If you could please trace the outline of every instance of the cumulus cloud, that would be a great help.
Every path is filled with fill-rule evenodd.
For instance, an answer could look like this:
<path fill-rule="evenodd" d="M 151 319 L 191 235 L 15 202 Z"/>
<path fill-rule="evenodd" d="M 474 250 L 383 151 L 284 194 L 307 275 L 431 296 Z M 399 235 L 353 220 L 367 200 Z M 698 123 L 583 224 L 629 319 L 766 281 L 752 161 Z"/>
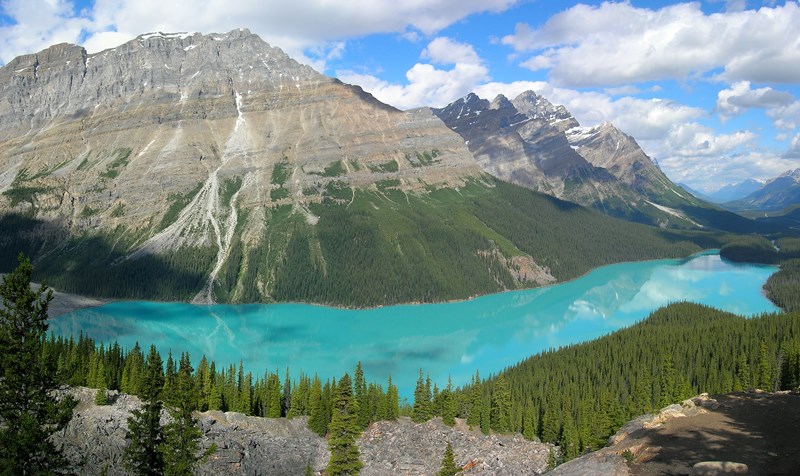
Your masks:
<path fill-rule="evenodd" d="M 17 24 L 0 28 L 0 60 L 6 62 L 18 55 L 38 51 L 57 41 L 83 43 L 95 51 L 115 46 L 144 32 L 156 31 L 173 32 L 181 31 L 222 32 L 245 26 L 298 59 L 304 58 L 303 52 L 310 48 L 323 46 L 326 52 L 331 48 L 326 45 L 374 33 L 406 33 L 417 31 L 429 35 L 471 14 L 479 12 L 500 12 L 514 4 L 516 0 L 434 0 L 418 1 L 364 0 L 356 2 L 333 2 L 324 0 L 197 0 L 96 0 L 90 10 L 74 13 L 74 3 L 68 0 L 7 0 L 2 3 L 3 14 L 13 19 Z"/>
<path fill-rule="evenodd" d="M 711 128 L 695 123 L 686 123 L 673 126 L 668 135 L 666 141 L 671 151 L 676 155 L 686 157 L 721 157 L 754 140 L 758 136 L 750 131 L 739 131 L 729 134 L 715 134 Z"/>
<path fill-rule="evenodd" d="M 755 89 L 751 89 L 749 81 L 741 81 L 733 84 L 730 88 L 719 91 L 716 106 L 718 111 L 723 118 L 727 118 L 733 116 L 741 114 L 748 109 L 755 108 L 769 109 L 780 108 L 785 108 L 796 101 L 793 95 L 784 91 L 778 91 L 770 87 L 766 87 Z"/>
<path fill-rule="evenodd" d="M 440 66 L 452 66 L 448 69 L 441 69 L 429 63 L 416 63 L 406 74 L 407 84 L 391 84 L 372 75 L 359 73 L 347 70 L 337 71 L 337 75 L 342 81 L 359 85 L 380 100 L 401 109 L 407 109 L 423 106 L 443 106 L 455 99 L 471 92 L 477 85 L 489 79 L 489 72 L 471 45 L 458 42 L 446 37 L 437 37 L 430 42 L 422 52 L 421 56 Z"/>
<path fill-rule="evenodd" d="M 521 64 L 533 70 L 548 69 L 551 81 L 561 86 L 610 86 L 654 80 L 690 78 L 722 69 L 721 77 L 730 81 L 779 82 L 790 83 L 800 81 L 800 7 L 793 1 L 780 6 L 749 10 L 732 9 L 725 12 L 705 15 L 699 3 L 682 3 L 657 9 L 639 8 L 627 3 L 605 2 L 598 6 L 577 5 L 552 17 L 540 28 L 518 23 L 514 34 L 504 37 L 502 41 L 521 53 L 534 53 Z"/>

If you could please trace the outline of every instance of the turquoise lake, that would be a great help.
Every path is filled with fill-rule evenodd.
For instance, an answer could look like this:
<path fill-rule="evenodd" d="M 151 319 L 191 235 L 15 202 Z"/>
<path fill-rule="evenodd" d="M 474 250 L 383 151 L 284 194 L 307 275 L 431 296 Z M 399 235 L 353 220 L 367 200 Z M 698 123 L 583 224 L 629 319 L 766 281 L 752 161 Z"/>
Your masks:
<path fill-rule="evenodd" d="M 288 365 L 294 378 L 302 371 L 318 374 L 321 378 L 338 377 L 353 370 L 361 360 L 367 380 L 384 383 L 390 373 L 402 396 L 411 396 L 420 367 L 441 387 L 450 375 L 456 385 L 468 382 L 477 369 L 485 377 L 540 351 L 589 340 L 637 322 L 657 308 L 674 301 L 690 300 L 748 316 L 778 310 L 763 294 L 762 287 L 776 267 L 728 263 L 712 252 L 699 254 L 683 260 L 664 260 L 618 264 L 599 268 L 576 280 L 543 288 L 489 295 L 462 302 L 395 306 L 361 310 L 350 310 L 303 304 L 239 305 L 199 306 L 181 303 L 117 302 L 52 318 L 50 330 L 62 335 L 77 335 L 81 331 L 104 343 L 116 341 L 129 350 L 137 340 L 146 349 L 153 342 L 163 353 L 188 351 L 195 365 L 202 354 L 224 366 L 243 360 L 245 368 L 260 376 L 267 369 L 283 373 Z"/>

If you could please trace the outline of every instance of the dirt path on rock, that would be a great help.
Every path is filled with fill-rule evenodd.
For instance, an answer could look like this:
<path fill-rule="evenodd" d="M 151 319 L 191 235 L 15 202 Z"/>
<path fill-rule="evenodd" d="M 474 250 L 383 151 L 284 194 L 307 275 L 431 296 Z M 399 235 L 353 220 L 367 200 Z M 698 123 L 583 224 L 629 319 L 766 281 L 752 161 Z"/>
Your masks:
<path fill-rule="evenodd" d="M 630 466 L 632 474 L 641 476 L 689 474 L 694 463 L 705 461 L 733 461 L 747 464 L 751 474 L 777 474 L 800 475 L 800 396 L 784 394 L 742 393 L 734 393 L 715 397 L 719 405 L 715 408 L 707 408 L 708 412 L 700 415 L 669 420 L 663 426 L 652 429 L 634 442 L 626 442 L 625 446 L 642 444 L 635 460 Z"/>

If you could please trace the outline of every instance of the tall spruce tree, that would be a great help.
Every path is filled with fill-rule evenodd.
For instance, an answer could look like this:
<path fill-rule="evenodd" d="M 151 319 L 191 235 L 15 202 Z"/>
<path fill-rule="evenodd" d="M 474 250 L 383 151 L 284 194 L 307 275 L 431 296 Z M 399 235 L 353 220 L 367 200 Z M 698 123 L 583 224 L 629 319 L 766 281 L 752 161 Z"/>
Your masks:
<path fill-rule="evenodd" d="M 462 468 L 458 466 L 455 462 L 455 458 L 453 449 L 451 444 L 448 442 L 445 449 L 442 460 L 441 466 L 437 476 L 454 476 L 458 473 L 462 471 Z"/>
<path fill-rule="evenodd" d="M 427 421 L 432 417 L 431 408 L 430 378 L 423 379 L 423 374 L 420 368 L 419 376 L 414 393 L 414 403 L 412 411 L 412 420 L 418 423 Z"/>
<path fill-rule="evenodd" d="M 48 439 L 50 435 L 64 428 L 71 418 L 75 402 L 71 397 L 58 398 L 54 393 L 59 387 L 56 383 L 56 362 L 50 358 L 42 358 L 42 347 L 48 326 L 48 306 L 53 294 L 44 284 L 37 290 L 31 289 L 32 266 L 28 258 L 20 254 L 17 268 L 3 278 L 0 290 L 2 301 L 0 308 L 0 422 L 0 474 L 28 475 L 35 474 L 59 474 L 68 471 L 69 465 L 59 449 Z"/>
<path fill-rule="evenodd" d="M 181 357 L 173 388 L 174 404 L 167 409 L 173 420 L 164 427 L 164 439 L 160 448 L 165 466 L 164 474 L 168 476 L 191 476 L 197 465 L 203 461 L 217 449 L 213 445 L 204 452 L 200 453 L 200 440 L 202 433 L 192 413 L 197 410 L 200 395 L 192 377 L 193 372 L 188 353 L 184 353 Z"/>
<path fill-rule="evenodd" d="M 139 397 L 143 402 L 141 409 L 132 411 L 132 416 L 128 418 L 128 431 L 127 438 L 131 440 L 129 446 L 123 451 L 123 463 L 128 470 L 137 475 L 152 476 L 163 474 L 164 470 L 164 461 L 160 448 L 164 440 L 163 430 L 159 420 L 163 404 L 160 398 L 164 385 L 163 362 L 154 345 L 151 345 L 144 372 L 139 393 Z"/>
<path fill-rule="evenodd" d="M 327 469 L 329 476 L 351 476 L 358 475 L 360 470 L 363 465 L 359 459 L 359 451 L 356 441 L 360 433 L 358 426 L 358 406 L 353 396 L 352 381 L 347 373 L 339 381 L 334 397 L 331 421 L 329 425 L 330 440 L 329 445 L 331 456 Z"/>

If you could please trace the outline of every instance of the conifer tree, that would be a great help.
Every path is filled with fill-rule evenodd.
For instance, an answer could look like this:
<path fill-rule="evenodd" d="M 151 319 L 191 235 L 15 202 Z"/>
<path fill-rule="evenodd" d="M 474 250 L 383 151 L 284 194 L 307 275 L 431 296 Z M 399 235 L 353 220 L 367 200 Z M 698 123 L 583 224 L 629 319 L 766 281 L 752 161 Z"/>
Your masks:
<path fill-rule="evenodd" d="M 353 396 L 352 383 L 349 375 L 345 374 L 339 382 L 333 403 L 332 417 L 329 427 L 330 436 L 329 443 L 331 454 L 330 461 L 327 468 L 328 474 L 332 476 L 351 476 L 358 475 L 363 464 L 359 459 L 359 451 L 356 441 L 360 433 L 357 420 L 357 405 Z"/>
<path fill-rule="evenodd" d="M 291 401 L 291 393 L 292 389 L 291 382 L 289 374 L 289 370 L 287 366 L 285 373 L 285 376 L 283 388 L 282 403 L 282 416 L 288 416 L 292 402 Z"/>
<path fill-rule="evenodd" d="M 448 386 L 441 392 L 442 410 L 441 415 L 444 423 L 449 426 L 455 426 L 455 417 L 457 413 L 457 404 L 455 396 L 453 392 L 452 379 L 448 376 Z"/>
<path fill-rule="evenodd" d="M 167 409 L 173 420 L 164 427 L 164 439 L 159 449 L 163 456 L 165 475 L 170 476 L 191 476 L 195 467 L 217 449 L 213 446 L 201 454 L 200 449 L 200 440 L 202 434 L 193 415 L 198 406 L 199 394 L 192 377 L 193 372 L 188 353 L 183 353 L 181 358 L 173 389 L 174 393 L 174 404 Z"/>
<path fill-rule="evenodd" d="M 505 379 L 501 373 L 495 381 L 492 395 L 491 406 L 491 428 L 500 433 L 504 433 L 510 431 L 510 417 L 511 397 L 509 389 Z"/>
<path fill-rule="evenodd" d="M 162 407 L 161 394 L 164 384 L 163 364 L 161 358 L 154 345 L 151 345 L 141 383 L 139 396 L 143 403 L 141 409 L 131 411 L 132 416 L 128 418 L 128 432 L 127 437 L 130 441 L 129 446 L 123 451 L 123 461 L 126 468 L 136 475 L 147 476 L 153 476 L 163 474 L 164 468 L 164 461 L 160 448 L 164 440 L 163 430 L 160 423 L 160 415 Z"/>
<path fill-rule="evenodd" d="M 388 378 L 386 397 L 386 409 L 385 420 L 390 421 L 396 421 L 400 413 L 399 402 L 399 396 L 398 389 L 392 382 L 391 374 Z"/>
<path fill-rule="evenodd" d="M 479 426 L 481 422 L 480 412 L 481 406 L 481 380 L 478 372 L 476 370 L 476 375 L 472 378 L 471 385 L 466 396 L 468 401 L 467 405 L 468 407 L 467 423 L 471 429 L 472 428 Z"/>
<path fill-rule="evenodd" d="M 424 380 L 422 370 L 420 369 L 419 375 L 414 394 L 414 403 L 412 413 L 412 420 L 418 423 L 428 421 L 431 417 L 431 411 L 430 379 Z"/>
<path fill-rule="evenodd" d="M 328 422 L 324 407 L 322 400 L 322 388 L 321 383 L 317 375 L 314 375 L 311 386 L 310 393 L 310 415 L 308 423 L 310 429 L 320 436 L 324 436 L 327 432 L 328 426 Z"/>
<path fill-rule="evenodd" d="M 747 360 L 747 357 L 745 353 L 741 353 L 738 360 L 736 377 L 735 386 L 735 390 L 740 391 L 746 390 L 751 387 L 751 376 Z"/>
<path fill-rule="evenodd" d="M 762 390 L 769 392 L 773 391 L 773 381 L 772 377 L 771 366 L 767 356 L 767 351 L 766 344 L 762 341 L 759 348 L 759 357 L 757 369 L 757 387 Z"/>
<path fill-rule="evenodd" d="M 65 427 L 71 418 L 75 402 L 71 397 L 58 398 L 53 392 L 59 388 L 55 380 L 57 368 L 55 359 L 42 357 L 42 347 L 48 326 L 48 308 L 53 293 L 43 284 L 36 290 L 31 288 L 32 265 L 24 255 L 20 254 L 17 268 L 3 278 L 0 289 L 0 396 L 0 474 L 28 475 L 37 474 L 59 474 L 68 470 L 69 465 L 59 449 L 49 440 L 49 436 Z"/>
<path fill-rule="evenodd" d="M 161 394 L 161 397 L 166 404 L 171 405 L 175 403 L 174 389 L 176 385 L 177 371 L 175 363 L 173 359 L 171 351 L 169 351 L 165 371 L 164 387 Z"/>
<path fill-rule="evenodd" d="M 441 466 L 437 476 L 454 476 L 458 473 L 462 471 L 462 468 L 458 466 L 455 462 L 454 452 L 451 444 L 448 442 L 443 456 Z"/>
<path fill-rule="evenodd" d="M 357 420 L 359 429 L 363 430 L 366 429 L 370 422 L 370 409 L 368 401 L 368 396 L 367 387 L 360 360 L 357 364 L 354 376 L 354 387 L 355 399 L 358 405 L 358 411 Z"/>
<path fill-rule="evenodd" d="M 667 353 L 664 357 L 662 363 L 660 377 L 660 394 L 659 407 L 664 407 L 672 403 L 673 403 L 676 384 L 675 375 L 675 371 L 672 360 L 671 354 Z"/>

